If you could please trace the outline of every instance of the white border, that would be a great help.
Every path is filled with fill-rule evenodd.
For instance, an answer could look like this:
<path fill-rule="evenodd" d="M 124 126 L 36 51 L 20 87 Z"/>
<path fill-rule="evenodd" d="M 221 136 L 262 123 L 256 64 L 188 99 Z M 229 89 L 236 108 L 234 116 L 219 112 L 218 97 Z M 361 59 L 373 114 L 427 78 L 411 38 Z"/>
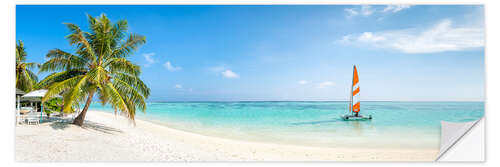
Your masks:
<path fill-rule="evenodd" d="M 360 0 L 339 0 L 335 1 L 323 0 L 315 0 L 311 1 L 301 0 L 286 0 L 224 1 L 220 0 L 212 1 L 190 0 L 182 1 L 178 0 L 172 1 L 138 1 L 134 0 L 108 1 L 93 0 L 79 1 L 74 1 L 52 0 L 43 2 L 22 0 L 17 1 L 9 0 L 4 0 L 0 6 L 1 18 L 3 23 L 0 27 L 2 40 L 0 46 L 1 50 L 0 63 L 2 82 L 0 82 L 1 88 L 0 104 L 1 108 L 0 123 L 2 128 L 0 142 L 0 150 L 1 163 L 6 166 L 14 165 L 19 166 L 86 166 L 90 165 L 95 166 L 128 166 L 133 165 L 150 166 L 154 165 L 163 166 L 176 166 L 187 165 L 183 163 L 78 163 L 40 163 L 18 163 L 14 162 L 14 118 L 14 113 L 9 111 L 14 109 L 14 69 L 15 23 L 15 4 L 395 4 L 393 3 L 403 4 L 485 4 L 486 35 L 486 55 L 485 59 L 486 69 L 486 110 L 485 114 L 486 118 L 486 147 L 486 163 L 467 163 L 463 164 L 451 163 L 440 163 L 436 164 L 422 163 L 405 163 L 404 166 L 452 165 L 498 166 L 500 161 L 496 156 L 500 154 L 499 149 L 500 133 L 496 132 L 500 126 L 500 121 L 494 119 L 499 119 L 500 89 L 500 53 L 498 45 L 500 44 L 500 24 L 498 20 L 500 16 L 500 9 L 499 2 L 492 0 L 488 1 L 484 0 L 441 0 L 437 2 L 434 0 L 418 1 L 414 0 L 395 0 L 391 1 L 385 0 L 364 1 Z M 330 166 L 334 165 L 345 166 L 357 166 L 361 165 L 372 166 L 400 166 L 404 164 L 400 163 L 291 163 L 287 163 L 286 166 L 308 166 L 312 165 L 323 166 Z M 278 163 L 190 163 L 189 166 L 215 166 L 219 167 L 239 165 L 244 166 L 260 166 L 285 165 Z M 488 129 L 493 129 L 491 133 L 487 132 Z"/>

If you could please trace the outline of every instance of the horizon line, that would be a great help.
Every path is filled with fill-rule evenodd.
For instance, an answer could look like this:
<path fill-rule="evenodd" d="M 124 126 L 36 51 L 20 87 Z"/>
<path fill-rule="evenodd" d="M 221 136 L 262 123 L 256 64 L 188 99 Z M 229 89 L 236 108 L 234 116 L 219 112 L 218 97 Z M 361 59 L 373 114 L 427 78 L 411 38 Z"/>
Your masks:
<path fill-rule="evenodd" d="M 199 102 L 348 102 L 350 101 L 344 100 L 170 100 L 172 101 L 164 100 L 156 100 L 152 101 L 146 101 L 149 102 Z M 472 100 L 467 101 L 463 100 L 367 100 L 361 102 L 484 102 L 486 101 Z"/>

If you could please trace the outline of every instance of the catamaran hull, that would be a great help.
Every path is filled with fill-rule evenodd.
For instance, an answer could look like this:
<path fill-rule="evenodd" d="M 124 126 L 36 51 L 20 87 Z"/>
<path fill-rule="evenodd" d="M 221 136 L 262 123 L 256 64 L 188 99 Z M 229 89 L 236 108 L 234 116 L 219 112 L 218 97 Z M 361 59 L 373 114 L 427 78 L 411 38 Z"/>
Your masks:
<path fill-rule="evenodd" d="M 372 119 L 371 115 L 369 115 L 368 117 L 364 116 L 359 115 L 361 116 L 348 115 L 344 115 L 340 117 L 345 121 L 367 121 Z"/>

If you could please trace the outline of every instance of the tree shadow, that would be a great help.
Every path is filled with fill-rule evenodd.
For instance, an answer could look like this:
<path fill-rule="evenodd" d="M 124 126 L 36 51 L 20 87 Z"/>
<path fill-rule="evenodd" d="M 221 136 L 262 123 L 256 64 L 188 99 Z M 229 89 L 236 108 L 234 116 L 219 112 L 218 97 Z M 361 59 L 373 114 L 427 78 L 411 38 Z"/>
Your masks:
<path fill-rule="evenodd" d="M 55 130 L 62 130 L 67 128 L 71 125 L 69 123 L 65 122 L 52 122 L 49 126 Z"/>
<path fill-rule="evenodd" d="M 109 126 L 107 126 L 103 124 L 91 121 L 84 121 L 84 123 L 82 127 L 84 129 L 96 130 L 97 131 L 108 134 L 119 133 L 123 133 L 123 131 L 119 129 L 114 128 Z"/>
<path fill-rule="evenodd" d="M 71 120 L 67 118 L 64 118 L 52 117 L 50 118 L 46 118 L 42 120 L 40 124 L 49 124 L 49 126 L 56 130 L 62 130 L 68 127 L 69 127 L 69 122 L 71 122 Z"/>
<path fill-rule="evenodd" d="M 89 130 L 93 130 L 108 134 L 119 133 L 123 133 L 123 131 L 103 124 L 91 121 L 86 120 L 81 128 L 84 129 Z M 62 130 L 67 128 L 71 126 L 77 126 L 73 124 L 72 123 L 72 119 L 66 118 L 61 118 L 57 119 L 46 120 L 41 124 L 47 124 L 55 130 Z"/>

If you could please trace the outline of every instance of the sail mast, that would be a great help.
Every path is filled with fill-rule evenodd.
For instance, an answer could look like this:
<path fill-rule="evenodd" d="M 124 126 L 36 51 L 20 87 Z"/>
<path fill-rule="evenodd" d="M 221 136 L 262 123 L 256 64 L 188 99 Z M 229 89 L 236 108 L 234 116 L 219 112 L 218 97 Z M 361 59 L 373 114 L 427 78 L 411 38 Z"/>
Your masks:
<path fill-rule="evenodd" d="M 357 71 L 356 66 L 354 66 L 353 75 L 353 81 L 352 90 L 353 88 L 352 94 L 352 98 L 351 103 L 356 103 L 354 104 L 352 104 L 352 112 L 355 112 L 356 114 L 360 112 L 360 103 L 359 94 L 360 90 L 359 83 L 359 79 Z M 357 102 L 354 102 L 354 96 L 357 96 L 356 101 Z M 357 89 L 354 89 L 355 88 Z"/>
<path fill-rule="evenodd" d="M 354 71 L 355 65 L 353 65 L 353 76 L 352 74 L 353 78 L 351 84 L 350 91 L 350 95 L 349 110 L 349 114 L 350 112 L 352 116 L 353 113 L 352 111 L 352 107 L 353 93 L 352 95 L 353 91 L 354 75 Z"/>

